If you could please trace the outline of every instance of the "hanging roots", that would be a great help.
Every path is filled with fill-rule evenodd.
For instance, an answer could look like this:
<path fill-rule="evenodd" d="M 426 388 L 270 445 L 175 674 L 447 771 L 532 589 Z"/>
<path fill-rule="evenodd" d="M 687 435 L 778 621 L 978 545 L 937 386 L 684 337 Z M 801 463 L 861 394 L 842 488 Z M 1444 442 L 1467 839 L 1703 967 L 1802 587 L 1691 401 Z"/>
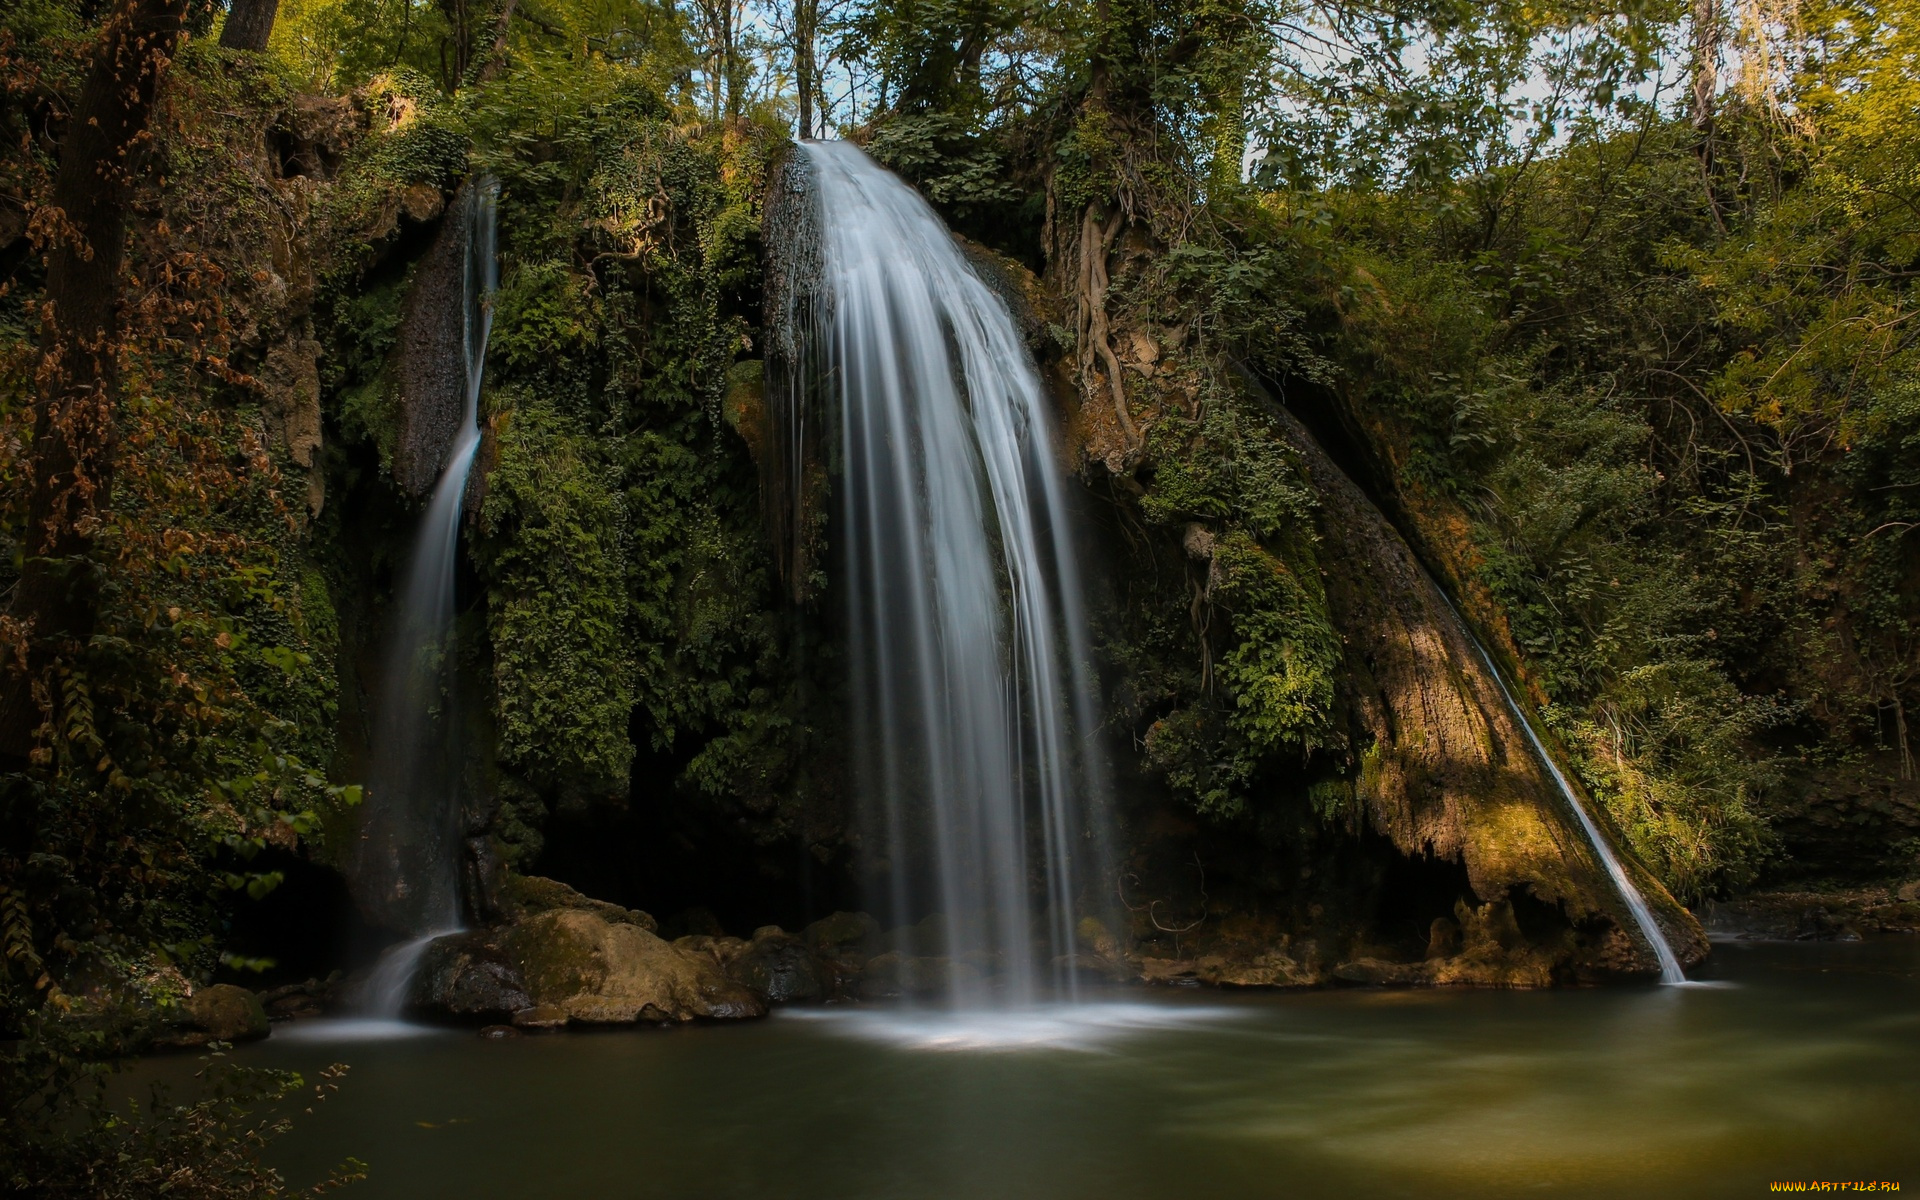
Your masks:
<path fill-rule="evenodd" d="M 1138 448 L 1141 440 L 1129 412 L 1120 366 L 1110 342 L 1106 303 L 1108 283 L 1107 257 L 1124 221 L 1124 212 L 1116 207 L 1103 226 L 1097 217 L 1098 207 L 1090 203 L 1084 214 L 1079 243 L 1078 347 L 1083 385 L 1089 393 L 1095 390 L 1094 367 L 1096 356 L 1106 373 L 1116 416 L 1129 448 Z"/>

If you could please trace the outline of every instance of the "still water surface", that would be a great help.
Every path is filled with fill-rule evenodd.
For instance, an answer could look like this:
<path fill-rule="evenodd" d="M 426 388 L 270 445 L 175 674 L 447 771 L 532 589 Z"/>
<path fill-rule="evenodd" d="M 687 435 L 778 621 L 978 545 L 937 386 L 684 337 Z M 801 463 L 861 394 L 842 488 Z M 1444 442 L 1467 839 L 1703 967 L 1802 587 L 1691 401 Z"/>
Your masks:
<path fill-rule="evenodd" d="M 1724 986 L 1679 989 L 1650 986 L 1546 992 L 1346 990 L 1289 994 L 1123 992 L 1090 1022 L 1044 1012 L 998 1021 L 953 1022 L 867 1009 L 791 1010 L 759 1023 L 490 1041 L 453 1031 L 369 1041 L 321 1039 L 329 1026 L 285 1027 L 238 1059 L 310 1071 L 336 1059 L 353 1066 L 341 1092 L 276 1146 L 276 1160 L 297 1183 L 349 1153 L 370 1163 L 365 1197 L 992 1198 L 1651 1196 L 1756 1197 L 1775 1179 L 1882 1179 L 1920 1190 L 1920 938 L 1851 944 L 1721 944 L 1701 975 Z"/>

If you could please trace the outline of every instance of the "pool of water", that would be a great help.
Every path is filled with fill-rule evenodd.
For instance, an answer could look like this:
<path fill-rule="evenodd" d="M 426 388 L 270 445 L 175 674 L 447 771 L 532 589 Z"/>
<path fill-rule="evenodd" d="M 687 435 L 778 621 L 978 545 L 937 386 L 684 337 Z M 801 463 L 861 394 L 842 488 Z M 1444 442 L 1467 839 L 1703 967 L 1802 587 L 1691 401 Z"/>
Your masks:
<path fill-rule="evenodd" d="M 282 1027 L 272 1040 L 237 1052 L 241 1061 L 311 1070 L 336 1060 L 352 1064 L 341 1092 L 274 1147 L 275 1160 L 300 1184 L 349 1153 L 369 1162 L 368 1197 L 922 1198 L 1459 1197 L 1495 1195 L 1753 1197 L 1775 1180 L 1903 1180 L 1920 1190 L 1920 939 L 1843 944 L 1721 944 L 1702 974 L 1722 987 L 1642 986 L 1544 992 L 1344 990 L 1285 994 L 1125 991 L 1083 1013 L 1053 1009 L 961 1019 L 875 1008 L 791 1010 L 756 1023 L 489 1040 L 464 1032 L 406 1033 L 388 1025 Z"/>

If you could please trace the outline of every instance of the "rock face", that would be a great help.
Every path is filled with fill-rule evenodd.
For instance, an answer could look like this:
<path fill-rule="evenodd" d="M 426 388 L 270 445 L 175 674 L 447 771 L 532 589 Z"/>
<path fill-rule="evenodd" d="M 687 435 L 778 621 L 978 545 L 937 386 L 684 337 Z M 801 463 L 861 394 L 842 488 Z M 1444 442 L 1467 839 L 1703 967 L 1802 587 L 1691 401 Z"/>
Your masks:
<path fill-rule="evenodd" d="M 433 244 L 416 269 L 402 318 L 398 367 L 400 422 L 392 463 L 395 481 L 407 496 L 422 497 L 432 488 L 446 459 L 464 413 L 466 382 L 464 275 L 471 205 L 457 202 L 449 206 Z"/>
<path fill-rule="evenodd" d="M 1181 986 L 1204 985 L 1226 987 L 1303 987 L 1325 983 L 1323 976 L 1280 951 L 1271 951 L 1244 959 L 1221 955 L 1206 955 L 1193 959 L 1174 959 L 1147 957 L 1140 960 L 1139 979 L 1148 983 Z"/>
<path fill-rule="evenodd" d="M 1384 515 L 1330 458 L 1294 416 L 1276 405 L 1271 409 L 1283 439 L 1297 452 L 1320 500 L 1318 520 L 1329 608 L 1345 642 L 1345 677 L 1350 681 L 1355 720 L 1372 742 L 1355 790 L 1374 828 L 1389 837 L 1402 854 L 1460 862 L 1481 905 L 1509 906 L 1517 892 L 1559 909 L 1581 935 L 1556 949 L 1559 964 L 1573 971 L 1652 973 L 1658 964 L 1629 912 L 1446 598 Z M 1698 922 L 1650 874 L 1627 859 L 1628 870 L 1681 961 L 1698 962 L 1708 950 Z M 1484 979 L 1461 977 L 1456 982 L 1517 982 L 1535 977 L 1534 948 L 1516 930 L 1511 941 L 1481 940 L 1479 962 L 1489 962 L 1498 946 L 1511 945 L 1519 956 Z"/>
<path fill-rule="evenodd" d="M 1717 935 L 1749 940 L 1848 941 L 1869 934 L 1920 932 L 1920 881 L 1912 881 L 1898 888 L 1878 887 L 1836 892 L 1784 892 L 1756 893 L 1729 900 L 1708 903 L 1703 914 L 1706 928 Z"/>

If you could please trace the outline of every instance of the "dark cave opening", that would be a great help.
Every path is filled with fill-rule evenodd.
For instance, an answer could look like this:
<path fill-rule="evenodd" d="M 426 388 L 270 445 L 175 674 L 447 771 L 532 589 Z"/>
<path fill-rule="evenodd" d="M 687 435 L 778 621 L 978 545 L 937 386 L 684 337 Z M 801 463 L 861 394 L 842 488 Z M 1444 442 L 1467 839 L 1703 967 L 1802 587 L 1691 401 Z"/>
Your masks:
<path fill-rule="evenodd" d="M 635 759 L 630 790 L 624 802 L 557 806 L 547 819 L 541 852 L 527 868 L 531 873 L 556 879 L 591 897 L 650 913 L 660 924 L 663 935 L 718 931 L 746 937 L 758 927 L 775 924 L 792 932 L 834 911 L 859 907 L 851 877 L 840 863 L 822 864 L 796 837 L 767 842 L 755 838 L 746 817 L 730 816 L 713 801 L 690 796 L 674 782 L 686 765 L 673 754 L 643 752 Z"/>

